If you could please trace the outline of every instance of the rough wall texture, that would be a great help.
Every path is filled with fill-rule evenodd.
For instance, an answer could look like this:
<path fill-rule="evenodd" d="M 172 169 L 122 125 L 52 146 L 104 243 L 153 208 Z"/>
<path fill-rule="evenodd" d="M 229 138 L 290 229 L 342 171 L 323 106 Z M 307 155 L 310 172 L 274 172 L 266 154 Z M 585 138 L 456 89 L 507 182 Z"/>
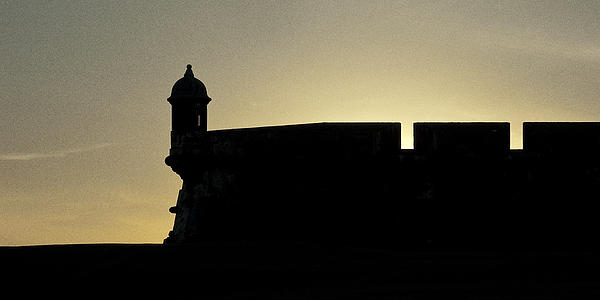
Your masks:
<path fill-rule="evenodd" d="M 600 175 L 598 159 L 600 123 L 524 123 L 524 150 L 509 150 L 510 132 L 508 123 L 416 123 L 414 129 L 415 150 L 400 150 L 400 123 L 321 123 L 296 125 L 173 134 L 170 155 L 165 161 L 184 179 L 176 205 L 170 210 L 176 214 L 174 227 L 165 243 L 224 240 L 307 240 L 328 243 L 394 247 L 423 244 L 463 247 L 482 246 L 592 245 L 596 243 L 595 230 L 599 224 L 594 209 L 599 198 Z M 556 140 L 561 138 L 570 142 L 571 147 Z"/>

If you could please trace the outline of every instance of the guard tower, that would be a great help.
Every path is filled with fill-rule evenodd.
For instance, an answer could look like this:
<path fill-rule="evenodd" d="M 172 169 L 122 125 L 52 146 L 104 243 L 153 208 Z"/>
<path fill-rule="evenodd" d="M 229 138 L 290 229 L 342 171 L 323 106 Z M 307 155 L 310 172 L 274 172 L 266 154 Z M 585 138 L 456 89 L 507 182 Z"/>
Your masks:
<path fill-rule="evenodd" d="M 170 212 L 176 214 L 175 225 L 165 243 L 182 240 L 188 223 L 196 223 L 195 219 L 189 220 L 188 216 L 194 208 L 192 204 L 199 202 L 193 199 L 194 194 L 193 190 L 201 178 L 197 171 L 202 162 L 202 155 L 194 155 L 198 144 L 205 144 L 204 140 L 207 136 L 207 106 L 211 99 L 207 94 L 206 86 L 199 80 L 194 77 L 192 66 L 188 64 L 184 76 L 174 83 L 170 96 L 166 99 L 172 106 L 172 119 L 171 146 L 169 155 L 164 162 L 174 170 L 184 181 L 177 200 L 177 205 L 170 208 Z"/>
<path fill-rule="evenodd" d="M 192 70 L 192 66 L 188 64 L 184 77 L 178 80 L 174 85 L 172 89 L 171 95 L 167 100 L 172 106 L 172 132 L 175 134 L 196 131 L 200 131 L 200 133 L 206 133 L 207 129 L 207 106 L 211 99 L 207 94 L 206 86 L 199 80 L 195 78 Z"/>

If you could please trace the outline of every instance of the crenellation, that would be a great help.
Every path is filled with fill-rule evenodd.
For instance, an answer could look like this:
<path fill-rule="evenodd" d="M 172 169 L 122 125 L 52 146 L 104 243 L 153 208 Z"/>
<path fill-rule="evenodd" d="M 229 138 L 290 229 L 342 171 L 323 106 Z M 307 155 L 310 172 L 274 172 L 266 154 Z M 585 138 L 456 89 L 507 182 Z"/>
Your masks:
<path fill-rule="evenodd" d="M 359 123 L 319 123 L 232 129 L 209 131 L 203 134 L 198 131 L 179 132 L 171 131 L 171 154 L 180 154 L 190 151 L 199 154 L 208 151 L 215 155 L 244 156 L 254 153 L 289 152 L 309 153 L 313 152 L 342 154 L 359 154 L 397 153 L 401 151 L 400 123 Z M 510 123 L 506 122 L 414 122 L 414 154 L 454 154 L 467 153 L 481 155 L 506 155 L 517 150 L 510 149 Z M 600 122 L 523 122 L 523 153 L 556 154 L 563 153 L 567 154 L 578 153 L 585 155 L 600 151 Z M 308 146 L 313 144 L 319 144 L 315 149 Z M 403 153 L 413 153 L 404 149 Z"/>

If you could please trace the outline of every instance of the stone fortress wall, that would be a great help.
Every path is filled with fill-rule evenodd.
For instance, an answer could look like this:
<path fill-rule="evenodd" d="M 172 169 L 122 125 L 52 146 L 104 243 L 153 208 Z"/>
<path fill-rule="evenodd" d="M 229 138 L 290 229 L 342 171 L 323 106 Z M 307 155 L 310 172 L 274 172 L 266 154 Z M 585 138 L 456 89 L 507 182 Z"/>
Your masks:
<path fill-rule="evenodd" d="M 400 123 L 321 123 L 209 131 L 173 132 L 171 151 L 165 162 L 184 179 L 177 203 L 171 210 L 176 216 L 173 230 L 165 242 L 172 243 L 212 240 L 312 240 L 323 242 L 372 245 L 377 244 L 393 247 L 424 244 L 445 247 L 487 246 L 590 245 L 597 243 L 595 233 L 599 224 L 595 207 L 600 196 L 600 177 L 598 153 L 600 149 L 600 122 L 527 122 L 523 124 L 523 150 L 510 150 L 510 123 L 477 122 L 473 123 L 414 123 L 414 150 L 401 150 Z"/>

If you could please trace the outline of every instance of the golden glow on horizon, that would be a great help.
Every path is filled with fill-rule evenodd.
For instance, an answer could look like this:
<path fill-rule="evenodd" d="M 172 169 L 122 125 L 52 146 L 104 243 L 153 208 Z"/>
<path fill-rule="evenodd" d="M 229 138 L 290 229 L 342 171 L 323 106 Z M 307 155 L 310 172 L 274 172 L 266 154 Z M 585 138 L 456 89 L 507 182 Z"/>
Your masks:
<path fill-rule="evenodd" d="M 161 242 L 172 226 L 173 216 L 166 210 L 175 203 L 181 180 L 162 162 L 169 150 L 170 106 L 166 101 L 173 83 L 183 75 L 187 63 L 194 65 L 194 74 L 205 83 L 212 101 L 208 108 L 208 130 L 312 122 L 402 122 L 403 147 L 412 149 L 412 122 L 439 121 L 511 121 L 511 148 L 521 148 L 521 121 L 596 121 L 600 113 L 600 24 L 598 20 L 599 1 L 406 1 L 248 2 L 166 3 L 162 1 L 69 3 L 19 1 L 0 4 L 0 17 L 3 21 L 1 68 L 5 75 L 0 80 L 3 116 L 0 120 L 0 191 L 0 245 L 58 243 L 114 242 Z"/>

